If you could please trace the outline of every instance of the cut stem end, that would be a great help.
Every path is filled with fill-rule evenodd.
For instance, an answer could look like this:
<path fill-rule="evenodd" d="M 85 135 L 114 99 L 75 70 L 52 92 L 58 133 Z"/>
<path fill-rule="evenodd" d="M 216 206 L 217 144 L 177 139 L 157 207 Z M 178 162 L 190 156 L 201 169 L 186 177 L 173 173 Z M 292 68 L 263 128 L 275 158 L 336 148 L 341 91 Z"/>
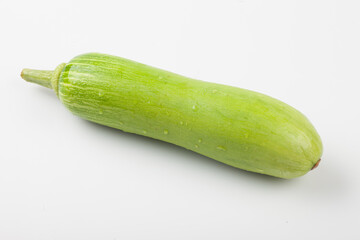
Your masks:
<path fill-rule="evenodd" d="M 35 83 L 40 85 L 54 90 L 57 95 L 58 95 L 58 84 L 61 72 L 62 72 L 66 65 L 67 64 L 63 63 L 59 65 L 58 65 L 56 69 L 54 71 L 44 70 L 23 69 L 21 73 L 21 77 L 25 80 L 29 82 Z"/>
<path fill-rule="evenodd" d="M 35 83 L 40 85 L 51 89 L 52 88 L 51 79 L 53 75 L 54 71 L 42 70 L 24 69 L 23 69 L 21 73 L 21 77 L 25 80 L 29 82 Z"/>

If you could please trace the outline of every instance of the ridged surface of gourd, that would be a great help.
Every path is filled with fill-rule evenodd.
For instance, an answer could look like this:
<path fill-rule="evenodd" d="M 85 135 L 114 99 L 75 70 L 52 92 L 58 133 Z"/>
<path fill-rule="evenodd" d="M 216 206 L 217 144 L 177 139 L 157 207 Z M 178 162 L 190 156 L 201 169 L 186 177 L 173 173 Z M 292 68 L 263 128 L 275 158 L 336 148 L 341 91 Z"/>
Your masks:
<path fill-rule="evenodd" d="M 103 54 L 91 53 L 78 56 L 71 60 L 65 67 L 60 76 L 58 88 L 58 96 L 65 106 L 75 114 L 85 119 L 125 131 L 142 135 L 172 143 L 241 169 L 284 178 L 292 178 L 300 176 L 308 172 L 320 158 L 322 153 L 322 146 L 320 138 L 315 129 L 305 116 L 285 103 L 265 95 L 244 89 L 196 80 L 185 77 L 122 58 Z"/>

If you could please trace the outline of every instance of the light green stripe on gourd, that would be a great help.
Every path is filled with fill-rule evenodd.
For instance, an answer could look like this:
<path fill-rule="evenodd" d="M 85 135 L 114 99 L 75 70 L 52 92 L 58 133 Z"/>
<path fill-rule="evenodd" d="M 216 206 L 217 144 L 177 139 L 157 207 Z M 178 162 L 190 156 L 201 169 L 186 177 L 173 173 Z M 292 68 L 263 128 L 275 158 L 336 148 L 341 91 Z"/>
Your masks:
<path fill-rule="evenodd" d="M 97 123 L 172 143 L 186 148 L 222 162 L 242 169 L 284 178 L 291 178 L 300 176 L 306 173 L 317 163 L 322 153 L 322 146 L 320 138 L 315 129 L 305 116 L 287 104 L 265 95 L 244 89 L 196 80 L 185 77 L 122 58 L 98 53 L 91 53 L 77 56 L 62 68 L 61 74 L 58 80 L 58 96 L 65 106 L 78 116 Z"/>

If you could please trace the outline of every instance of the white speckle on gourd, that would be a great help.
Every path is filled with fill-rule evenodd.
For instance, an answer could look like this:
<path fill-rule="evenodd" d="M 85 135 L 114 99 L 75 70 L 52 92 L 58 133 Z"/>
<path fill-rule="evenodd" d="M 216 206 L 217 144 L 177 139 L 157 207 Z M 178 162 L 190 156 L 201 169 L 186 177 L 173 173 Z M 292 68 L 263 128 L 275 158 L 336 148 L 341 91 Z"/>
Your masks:
<path fill-rule="evenodd" d="M 166 136 L 169 132 L 166 128 L 163 132 Z"/>
<path fill-rule="evenodd" d="M 201 138 L 197 140 L 199 141 L 197 142 L 202 143 L 202 139 Z"/>
<path fill-rule="evenodd" d="M 180 125 L 183 125 L 185 123 L 182 121 L 180 121 Z"/>
<path fill-rule="evenodd" d="M 199 145 L 195 144 L 195 148 L 199 148 Z"/>
<path fill-rule="evenodd" d="M 145 130 L 141 131 L 144 133 L 142 134 L 147 134 L 147 131 Z"/>
<path fill-rule="evenodd" d="M 195 105 L 193 105 L 192 108 L 193 111 L 197 111 L 198 109 L 199 108 Z"/>

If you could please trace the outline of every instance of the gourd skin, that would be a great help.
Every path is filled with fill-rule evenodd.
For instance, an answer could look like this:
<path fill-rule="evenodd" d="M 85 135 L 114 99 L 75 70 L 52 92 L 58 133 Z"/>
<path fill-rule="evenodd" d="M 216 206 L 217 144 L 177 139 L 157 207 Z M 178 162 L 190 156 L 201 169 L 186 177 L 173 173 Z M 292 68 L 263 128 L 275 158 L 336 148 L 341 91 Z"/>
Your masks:
<path fill-rule="evenodd" d="M 239 88 L 196 80 L 182 76 L 122 58 L 98 53 L 90 53 L 75 57 L 65 66 L 59 77 L 57 93 L 59 98 L 67 108 L 80 117 L 100 124 L 172 143 L 209 157 L 229 165 L 249 171 L 270 175 L 282 178 L 294 178 L 305 174 L 317 163 L 322 153 L 322 144 L 319 136 L 315 129 L 305 116 L 298 111 L 283 102 L 259 93 Z"/>

